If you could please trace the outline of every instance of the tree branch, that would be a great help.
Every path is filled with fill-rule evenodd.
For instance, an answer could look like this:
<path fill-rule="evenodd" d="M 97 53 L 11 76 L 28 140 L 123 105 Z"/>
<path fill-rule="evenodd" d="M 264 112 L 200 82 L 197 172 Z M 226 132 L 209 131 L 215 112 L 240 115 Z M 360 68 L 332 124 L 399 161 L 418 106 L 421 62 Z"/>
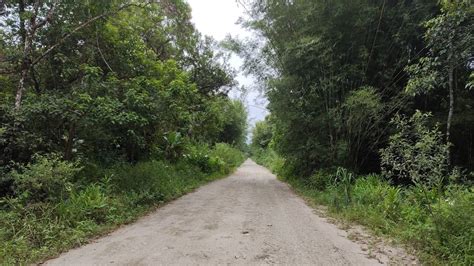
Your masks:
<path fill-rule="evenodd" d="M 34 60 L 33 61 L 31 65 L 33 66 L 37 64 L 39 62 L 45 57 L 69 38 L 75 33 L 91 24 L 96 21 L 103 18 L 116 14 L 121 11 L 128 8 L 133 6 L 142 8 L 150 4 L 150 2 L 146 3 L 148 4 L 143 5 L 139 5 L 131 3 L 118 8 L 116 10 L 109 12 L 104 13 L 94 17 L 86 21 L 79 25 L 70 32 L 66 34 L 53 45 L 47 49 L 47 50 Z"/>

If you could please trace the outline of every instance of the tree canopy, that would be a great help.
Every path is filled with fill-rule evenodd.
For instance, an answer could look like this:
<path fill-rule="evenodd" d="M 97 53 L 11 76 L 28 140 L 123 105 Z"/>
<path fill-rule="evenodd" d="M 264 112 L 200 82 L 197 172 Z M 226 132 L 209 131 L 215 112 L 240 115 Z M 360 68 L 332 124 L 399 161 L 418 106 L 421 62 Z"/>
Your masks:
<path fill-rule="evenodd" d="M 433 113 L 431 124 L 442 123 L 448 141 L 453 142 L 451 163 L 472 170 L 474 166 L 472 133 L 474 129 L 472 121 L 474 94 L 466 88 L 469 72 L 465 67 L 465 62 L 472 51 L 473 21 L 473 9 L 469 1 L 445 1 L 441 4 L 425 0 L 397 1 L 340 0 L 332 1 L 294 1 L 279 0 L 275 1 L 245 1 L 249 11 L 244 25 L 257 33 L 258 38 L 251 40 L 231 40 L 234 50 L 246 58 L 245 71 L 259 76 L 270 102 L 269 107 L 274 125 L 273 141 L 276 150 L 305 174 L 310 174 L 316 169 L 338 165 L 362 172 L 380 171 L 379 150 L 387 145 L 388 139 L 394 129 L 389 122 L 395 114 L 412 114 L 417 110 Z"/>
<path fill-rule="evenodd" d="M 234 71 L 226 62 L 226 55 L 217 49 L 217 43 L 209 37 L 202 36 L 191 22 L 191 9 L 184 0 L 147 1 L 109 0 L 99 1 L 13 0 L 4 2 L 4 12 L 0 27 L 1 42 L 0 63 L 0 146 L 3 152 L 0 156 L 0 166 L 9 167 L 15 163 L 27 163 L 35 153 L 61 153 L 66 160 L 81 158 L 104 161 L 113 161 L 119 158 L 136 161 L 160 154 L 166 149 L 166 135 L 179 133 L 191 141 L 208 143 L 225 142 L 241 146 L 245 137 L 246 109 L 239 103 L 228 99 L 227 92 L 235 85 Z"/>

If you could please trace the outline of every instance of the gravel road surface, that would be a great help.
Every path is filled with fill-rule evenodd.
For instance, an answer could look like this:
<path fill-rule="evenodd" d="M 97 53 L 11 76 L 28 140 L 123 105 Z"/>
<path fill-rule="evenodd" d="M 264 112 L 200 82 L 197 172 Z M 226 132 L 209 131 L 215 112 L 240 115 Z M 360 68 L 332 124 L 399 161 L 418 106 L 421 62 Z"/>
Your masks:
<path fill-rule="evenodd" d="M 70 251 L 53 260 L 46 262 L 47 265 L 155 265 L 238 264 L 283 264 L 300 265 L 304 264 L 319 265 L 368 265 L 379 264 L 379 260 L 374 259 L 357 244 L 347 239 L 347 233 L 318 215 L 284 183 L 280 182 L 266 169 L 248 159 L 235 173 L 224 179 L 208 184 L 181 198 L 164 206 L 133 224 L 124 227 L 87 245 Z"/>

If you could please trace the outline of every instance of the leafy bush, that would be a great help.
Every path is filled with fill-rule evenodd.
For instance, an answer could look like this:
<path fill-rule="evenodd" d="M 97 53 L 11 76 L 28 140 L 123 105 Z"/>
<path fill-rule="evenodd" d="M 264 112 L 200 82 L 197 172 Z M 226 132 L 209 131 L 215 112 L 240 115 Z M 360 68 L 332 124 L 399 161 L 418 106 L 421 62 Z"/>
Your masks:
<path fill-rule="evenodd" d="M 164 157 L 169 160 L 174 161 L 178 159 L 183 153 L 185 149 L 187 142 L 187 140 L 178 132 L 171 132 L 166 135 L 163 138 L 165 142 L 164 153 Z"/>
<path fill-rule="evenodd" d="M 50 201 L 57 201 L 67 196 L 68 192 L 71 189 L 73 177 L 81 170 L 77 163 L 64 161 L 56 154 L 46 156 L 36 155 L 34 158 L 34 162 L 22 167 L 18 170 L 14 171 L 10 174 L 13 180 L 17 195 L 24 200 L 29 202 Z"/>
<path fill-rule="evenodd" d="M 471 265 L 474 263 L 474 216 L 474 194 L 472 188 L 469 189 L 464 187 L 452 186 L 447 189 L 445 197 L 439 199 L 436 203 L 432 205 L 433 211 L 432 222 L 435 226 L 425 227 L 425 232 L 420 232 L 420 235 L 428 235 L 432 246 L 431 249 L 435 250 L 441 254 L 444 260 L 455 262 L 456 264 Z"/>
<path fill-rule="evenodd" d="M 329 186 L 323 190 L 312 187 L 303 179 L 294 178 L 286 179 L 293 187 L 319 204 L 327 205 L 332 215 L 362 224 L 377 232 L 392 236 L 415 248 L 419 253 L 421 259 L 428 264 L 441 264 L 446 263 L 456 265 L 471 265 L 474 261 L 474 247 L 472 246 L 474 233 L 474 207 L 472 203 L 474 199 L 472 188 L 456 186 L 448 187 L 444 196 L 440 197 L 436 190 L 423 190 L 418 186 L 404 188 L 391 185 L 380 176 L 376 174 L 358 178 L 349 186 L 351 201 L 347 202 L 345 193 L 346 189 L 344 184 L 340 182 Z M 327 180 L 334 175 L 328 174 Z M 426 199 L 431 199 L 427 203 Z"/>
<path fill-rule="evenodd" d="M 132 205 L 140 205 L 163 201 L 166 199 L 170 199 L 178 191 L 173 186 L 172 182 L 177 183 L 178 181 L 172 179 L 177 178 L 182 179 L 183 177 L 178 175 L 175 168 L 171 164 L 161 161 L 151 161 L 147 162 L 141 162 L 135 165 L 123 164 L 116 167 L 112 170 L 112 181 L 116 186 L 118 191 L 129 195 Z"/>
<path fill-rule="evenodd" d="M 269 145 L 272 139 L 273 134 L 271 125 L 267 118 L 265 121 L 260 121 L 256 123 L 254 128 L 252 132 L 252 146 L 255 148 L 259 148 L 264 149 L 268 148 Z"/>
<path fill-rule="evenodd" d="M 70 222 L 75 223 L 86 220 L 91 220 L 99 224 L 105 222 L 108 212 L 113 208 L 106 190 L 104 190 L 104 186 L 100 184 L 92 184 L 80 191 L 71 193 L 69 199 L 59 204 L 57 208 L 58 215 L 63 219 Z"/>
<path fill-rule="evenodd" d="M 314 174 L 304 180 L 309 188 L 314 189 L 321 191 L 325 190 L 327 188 L 333 183 L 334 179 L 332 175 L 328 172 L 330 170 L 319 170 Z"/>
<path fill-rule="evenodd" d="M 394 186 L 382 176 L 374 174 L 356 177 L 346 170 L 339 167 L 338 171 L 321 170 L 309 177 L 296 177 L 282 170 L 279 174 L 299 192 L 316 203 L 328 206 L 329 212 L 333 216 L 362 224 L 376 232 L 391 236 L 414 248 L 424 263 L 429 264 L 472 265 L 474 261 L 474 214 L 474 195 L 472 186 L 447 186 L 442 194 L 438 189 L 424 186 Z M 267 160 L 258 160 L 273 164 L 267 161 L 270 157 L 266 151 L 267 156 L 259 156 Z"/>
<path fill-rule="evenodd" d="M 74 177 L 81 174 L 91 174 L 89 170 L 80 171 L 78 164 L 64 161 L 57 156 L 37 156 L 36 161 L 12 173 L 19 190 L 17 197 L 0 197 L 0 264 L 25 264 L 38 261 L 84 242 L 90 237 L 104 232 L 117 225 L 131 221 L 148 210 L 153 206 L 176 198 L 207 182 L 223 176 L 227 169 L 232 169 L 244 160 L 242 153 L 226 144 L 221 144 L 212 149 L 202 146 L 195 148 L 210 158 L 219 159 L 219 167 L 215 167 L 205 172 L 198 166 L 185 159 L 172 163 L 167 161 L 156 161 L 140 162 L 136 164 L 122 163 L 101 171 L 106 177 L 87 183 L 88 177 Z"/>
<path fill-rule="evenodd" d="M 335 177 L 335 181 L 336 183 L 343 191 L 345 203 L 347 206 L 351 201 L 351 194 L 352 186 L 351 188 L 352 183 L 354 180 L 354 174 L 349 171 L 345 168 L 339 167 L 336 172 Z"/>
<path fill-rule="evenodd" d="M 200 144 L 202 145 L 194 145 L 187 147 L 187 151 L 184 155 L 185 160 L 189 162 L 192 165 L 199 167 L 202 171 L 207 173 L 218 172 L 222 172 L 225 164 L 220 158 L 212 155 L 210 150 L 208 146 Z"/>
<path fill-rule="evenodd" d="M 260 148 L 254 148 L 252 152 L 252 157 L 257 163 L 265 166 L 272 170 L 275 173 L 285 175 L 281 172 L 288 169 L 292 169 L 291 162 L 289 162 L 285 160 L 274 151 L 273 149 L 269 148 L 264 149 Z M 292 171 L 290 170 L 287 172 L 289 173 Z"/>
<path fill-rule="evenodd" d="M 431 115 L 422 113 L 418 110 L 411 118 L 407 119 L 398 115 L 391 122 L 397 127 L 397 133 L 390 137 L 390 141 L 388 147 L 380 151 L 381 157 L 382 172 L 388 179 L 398 183 L 412 183 L 429 186 L 429 187 L 440 186 L 448 175 L 448 159 L 449 145 L 444 143 L 442 134 L 437 127 L 430 129 L 427 125 L 427 120 Z"/>
<path fill-rule="evenodd" d="M 238 166 L 243 162 L 245 158 L 243 153 L 239 150 L 225 143 L 216 143 L 211 153 L 211 155 L 215 156 L 221 159 L 228 168 L 227 171 Z"/>

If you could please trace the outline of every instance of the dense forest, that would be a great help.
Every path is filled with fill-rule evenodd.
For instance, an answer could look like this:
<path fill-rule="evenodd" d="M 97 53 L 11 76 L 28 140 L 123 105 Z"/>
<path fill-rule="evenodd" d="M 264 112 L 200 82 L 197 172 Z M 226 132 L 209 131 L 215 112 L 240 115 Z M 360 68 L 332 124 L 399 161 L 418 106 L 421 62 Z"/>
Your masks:
<path fill-rule="evenodd" d="M 474 36 L 474 7 L 470 1 L 396 0 L 334 0 L 281 0 L 269 1 L 241 1 L 248 10 L 248 18 L 241 23 L 256 34 L 256 38 L 241 40 L 229 38 L 226 44 L 246 59 L 244 71 L 257 77 L 261 89 L 268 98 L 271 114 L 254 128 L 252 145 L 253 155 L 257 161 L 270 167 L 302 193 L 318 203 L 328 205 L 334 215 L 364 224 L 379 233 L 388 234 L 416 249 L 424 261 L 430 264 L 446 263 L 472 265 L 474 258 L 473 248 L 474 234 L 473 182 L 474 174 L 474 74 L 473 70 Z"/>
<path fill-rule="evenodd" d="M 244 160 L 242 150 L 245 146 L 247 117 L 246 110 L 241 102 L 231 99 L 226 95 L 235 85 L 235 72 L 227 63 L 227 56 L 213 39 L 201 35 L 191 22 L 191 9 L 184 0 L 133 1 L 119 0 L 85 1 L 63 0 L 7 0 L 0 4 L 0 265 L 34 262 L 81 243 L 94 235 L 131 221 L 157 204 L 173 199 L 205 182 L 224 176 Z"/>

